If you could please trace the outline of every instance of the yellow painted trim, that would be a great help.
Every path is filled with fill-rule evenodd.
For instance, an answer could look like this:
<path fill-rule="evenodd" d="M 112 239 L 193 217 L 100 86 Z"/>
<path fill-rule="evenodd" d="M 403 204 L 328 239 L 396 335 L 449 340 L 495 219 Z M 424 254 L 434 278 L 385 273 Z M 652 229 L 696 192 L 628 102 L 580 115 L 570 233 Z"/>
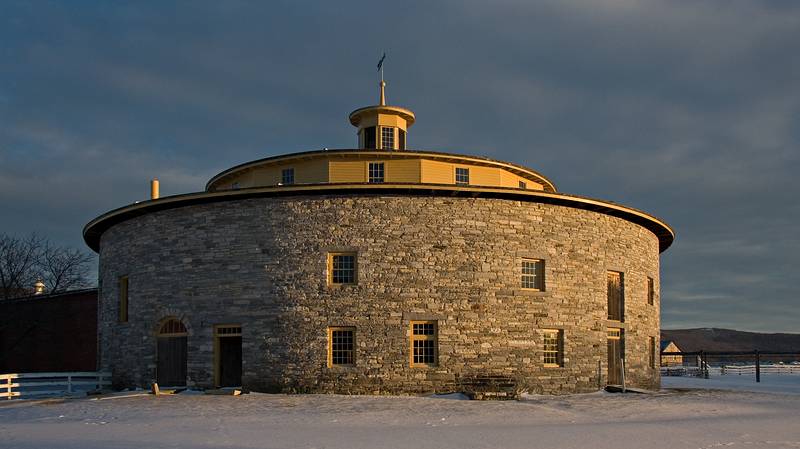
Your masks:
<path fill-rule="evenodd" d="M 467 167 L 473 165 L 501 168 L 513 174 L 543 186 L 544 191 L 557 192 L 555 185 L 543 175 L 527 167 L 507 162 L 480 157 L 437 152 L 405 150 L 373 150 L 363 149 L 359 150 L 337 149 L 338 150 L 314 151 L 289 154 L 248 162 L 228 169 L 212 177 L 206 185 L 206 191 L 215 191 L 227 179 L 239 176 L 250 170 L 264 166 L 278 165 L 285 164 L 299 160 L 324 159 L 330 161 L 342 158 L 375 159 L 391 159 L 396 158 L 429 160 L 454 164 L 462 164 Z M 377 140 L 380 136 L 376 136 L 376 146 L 378 146 Z M 375 130 L 377 135 L 379 130 Z"/>

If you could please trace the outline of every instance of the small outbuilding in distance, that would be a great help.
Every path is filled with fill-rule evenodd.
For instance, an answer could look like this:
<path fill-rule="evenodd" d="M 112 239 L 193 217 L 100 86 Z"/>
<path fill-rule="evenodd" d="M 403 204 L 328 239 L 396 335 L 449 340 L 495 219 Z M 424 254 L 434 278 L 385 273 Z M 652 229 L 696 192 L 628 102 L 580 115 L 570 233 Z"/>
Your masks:
<path fill-rule="evenodd" d="M 411 149 L 409 131 L 417 118 L 411 110 L 386 104 L 382 80 L 378 104 L 354 110 L 348 117 L 357 130 L 358 148 L 301 152 L 260 159 L 222 171 L 207 183 L 205 191 L 141 201 L 103 214 L 86 225 L 83 233 L 88 246 L 99 253 L 99 369 L 112 371 L 116 386 L 190 386 L 199 387 L 242 386 L 258 391 L 414 394 L 460 390 L 477 379 L 503 377 L 518 390 L 553 394 L 593 391 L 610 383 L 656 389 L 660 383 L 658 355 L 660 329 L 659 256 L 675 239 L 671 227 L 653 216 L 623 205 L 558 192 L 552 181 L 531 168 L 490 158 Z"/>
<path fill-rule="evenodd" d="M 682 366 L 684 363 L 684 357 L 681 355 L 662 355 L 665 353 L 673 353 L 682 352 L 675 342 L 671 340 L 661 341 L 661 366 L 669 367 L 670 366 Z"/>

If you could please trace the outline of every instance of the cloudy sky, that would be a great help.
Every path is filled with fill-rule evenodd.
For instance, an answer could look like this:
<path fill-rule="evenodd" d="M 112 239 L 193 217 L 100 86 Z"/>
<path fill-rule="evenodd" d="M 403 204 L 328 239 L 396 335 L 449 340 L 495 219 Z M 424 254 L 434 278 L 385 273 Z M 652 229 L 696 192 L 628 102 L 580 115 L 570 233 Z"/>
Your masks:
<path fill-rule="evenodd" d="M 677 232 L 677 241 L 662 257 L 663 328 L 726 327 L 745 330 L 800 332 L 800 232 L 800 147 L 800 1 L 691 1 L 573 0 L 497 2 L 330 2 L 187 1 L 180 2 L 1 1 L 0 14 L 0 232 L 20 235 L 34 230 L 63 244 L 82 248 L 81 227 L 100 213 L 147 197 L 150 177 L 162 179 L 162 195 L 199 191 L 210 176 L 234 164 L 276 154 L 322 148 L 349 148 L 357 142 L 346 116 L 351 110 L 377 101 L 375 63 L 386 49 L 387 101 L 414 109 L 418 120 L 408 137 L 411 148 L 484 155 L 527 165 L 549 176 L 561 191 L 610 200 L 643 209 L 669 222 Z"/>

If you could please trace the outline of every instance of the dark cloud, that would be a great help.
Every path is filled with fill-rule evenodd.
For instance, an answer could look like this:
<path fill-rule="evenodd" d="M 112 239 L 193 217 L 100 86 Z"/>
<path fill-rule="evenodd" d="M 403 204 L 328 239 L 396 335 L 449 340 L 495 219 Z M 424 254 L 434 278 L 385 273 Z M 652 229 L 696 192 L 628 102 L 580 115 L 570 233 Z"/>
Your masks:
<path fill-rule="evenodd" d="M 376 100 L 374 64 L 385 48 L 389 101 L 412 108 L 419 117 L 409 137 L 412 147 L 486 155 L 528 165 L 548 175 L 562 191 L 612 200 L 651 212 L 669 222 L 679 234 L 675 245 L 662 256 L 663 327 L 719 326 L 768 331 L 800 331 L 794 270 L 800 260 L 800 240 L 794 232 L 800 219 L 799 183 L 800 60 L 796 56 L 800 33 L 800 4 L 787 1 L 737 1 L 653 2 L 556 0 L 541 2 L 409 2 L 382 7 L 372 2 L 85 2 L 5 2 L 0 20 L 0 205 L 4 232 L 22 233 L 34 229 L 61 242 L 81 247 L 80 229 L 99 213 L 146 197 L 149 177 L 159 176 L 164 195 L 199 190 L 213 173 L 247 160 L 298 150 L 354 146 L 355 136 L 346 119 L 348 112 Z"/>

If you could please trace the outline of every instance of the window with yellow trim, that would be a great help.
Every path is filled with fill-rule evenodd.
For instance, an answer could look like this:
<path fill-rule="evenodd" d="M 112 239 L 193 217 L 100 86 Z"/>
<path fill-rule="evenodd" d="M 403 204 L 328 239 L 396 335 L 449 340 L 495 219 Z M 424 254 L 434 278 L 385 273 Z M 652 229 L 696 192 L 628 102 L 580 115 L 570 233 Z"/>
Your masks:
<path fill-rule="evenodd" d="M 351 285 L 357 283 L 357 266 L 356 253 L 329 253 L 328 258 L 328 282 L 332 285 Z"/>
<path fill-rule="evenodd" d="M 469 178 L 469 168 L 463 167 L 455 167 L 455 183 L 461 185 L 468 185 L 470 181 Z"/>
<path fill-rule="evenodd" d="M 544 330 L 543 335 L 543 362 L 546 367 L 558 367 L 563 366 L 563 330 Z"/>
<path fill-rule="evenodd" d="M 293 185 L 295 182 L 295 172 L 294 168 L 287 168 L 282 170 L 281 179 L 281 185 Z"/>
<path fill-rule="evenodd" d="M 129 281 L 128 276 L 123 276 L 119 278 L 118 304 L 119 308 L 118 313 L 118 320 L 120 323 L 124 323 L 128 321 L 128 299 Z"/>
<path fill-rule="evenodd" d="M 649 361 L 649 365 L 652 370 L 656 368 L 656 349 L 655 337 L 649 337 L 648 348 Z"/>
<path fill-rule="evenodd" d="M 382 162 L 370 162 L 368 165 L 368 183 L 383 183 L 385 180 L 385 164 Z"/>
<path fill-rule="evenodd" d="M 544 291 L 544 260 L 538 259 L 522 259 L 522 265 L 521 286 L 525 289 L 529 289 L 541 291 Z"/>
<path fill-rule="evenodd" d="M 608 271 L 607 274 L 607 303 L 608 319 L 611 320 L 623 322 L 624 320 L 624 276 L 622 272 Z"/>
<path fill-rule="evenodd" d="M 394 149 L 394 127 L 381 127 L 381 149 Z"/>
<path fill-rule="evenodd" d="M 438 326 L 436 321 L 411 321 L 411 366 L 436 366 L 438 358 Z"/>
<path fill-rule="evenodd" d="M 328 327 L 328 366 L 351 366 L 355 364 L 355 327 Z"/>

